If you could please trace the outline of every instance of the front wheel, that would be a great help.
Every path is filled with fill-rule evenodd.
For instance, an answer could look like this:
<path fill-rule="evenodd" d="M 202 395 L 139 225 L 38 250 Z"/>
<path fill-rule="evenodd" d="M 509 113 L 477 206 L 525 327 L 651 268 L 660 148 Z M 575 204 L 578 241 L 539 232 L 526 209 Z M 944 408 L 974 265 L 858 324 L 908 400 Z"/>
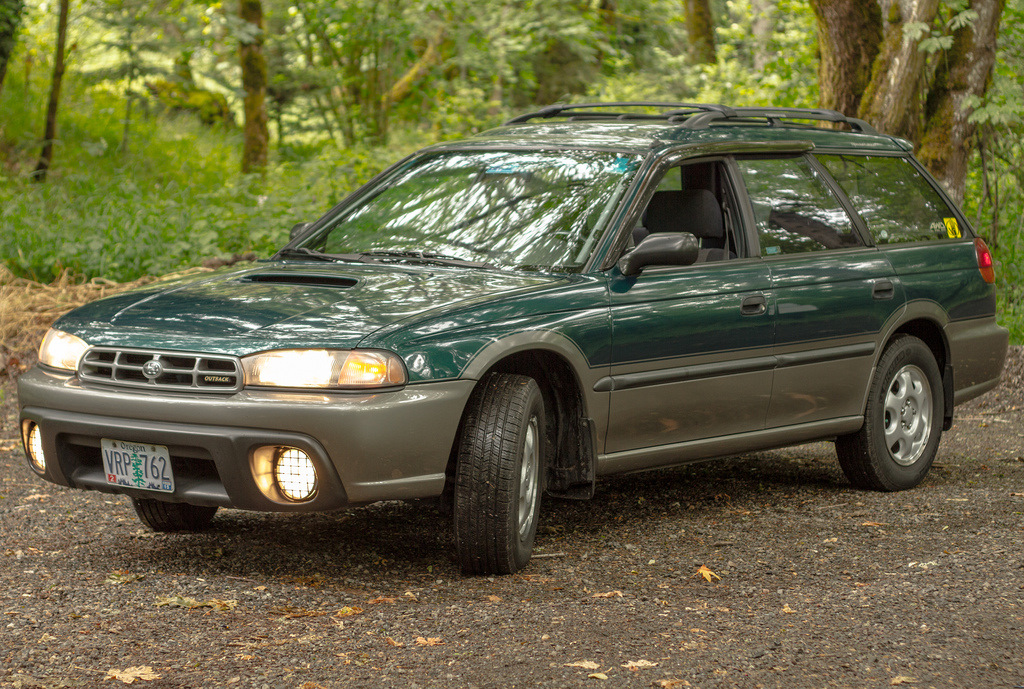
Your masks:
<path fill-rule="evenodd" d="M 185 503 L 173 503 L 152 499 L 131 497 L 132 504 L 140 520 L 156 532 L 164 532 L 182 531 L 191 532 L 199 531 L 208 525 L 218 509 L 216 506 L 198 506 Z"/>
<path fill-rule="evenodd" d="M 537 526 L 545 463 L 545 415 L 542 394 L 536 382 L 525 375 L 493 374 L 482 381 L 471 397 L 463 422 L 458 451 L 454 497 L 454 531 L 457 554 L 464 574 L 511 574 L 525 567 L 531 556 Z"/>
<path fill-rule="evenodd" d="M 837 438 L 835 445 L 842 470 L 853 485 L 859 488 L 883 491 L 896 491 L 912 488 L 922 481 L 934 459 L 941 435 L 944 413 L 944 403 L 942 381 L 934 355 L 924 342 L 914 336 L 900 335 L 892 341 L 883 353 L 873 379 L 866 408 L 864 425 L 858 432 Z"/>

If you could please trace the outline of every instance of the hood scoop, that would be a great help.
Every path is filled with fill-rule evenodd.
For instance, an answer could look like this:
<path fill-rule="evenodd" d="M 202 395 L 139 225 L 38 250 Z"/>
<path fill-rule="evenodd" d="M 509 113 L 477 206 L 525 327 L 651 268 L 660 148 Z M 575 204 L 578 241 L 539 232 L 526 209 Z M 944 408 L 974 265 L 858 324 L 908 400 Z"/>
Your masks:
<path fill-rule="evenodd" d="M 358 284 L 358 279 L 326 273 L 288 272 L 262 272 L 247 275 L 239 279 L 243 282 L 300 285 L 305 285 L 336 288 L 351 288 Z"/>

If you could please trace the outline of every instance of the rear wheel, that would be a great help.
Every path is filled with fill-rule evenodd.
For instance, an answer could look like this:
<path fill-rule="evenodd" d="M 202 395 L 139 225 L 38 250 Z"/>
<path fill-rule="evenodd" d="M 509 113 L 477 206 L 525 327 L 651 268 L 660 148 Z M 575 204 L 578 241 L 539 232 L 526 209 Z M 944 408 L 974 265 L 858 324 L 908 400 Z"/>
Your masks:
<path fill-rule="evenodd" d="M 199 531 L 208 525 L 218 509 L 216 506 L 198 506 L 185 503 L 173 503 L 150 499 L 131 497 L 132 503 L 139 518 L 148 526 L 155 531 L 161 532 L 184 531 Z"/>
<path fill-rule="evenodd" d="M 924 342 L 914 336 L 900 335 L 891 342 L 882 355 L 876 370 L 865 412 L 865 423 L 858 432 L 836 439 L 836 450 L 842 470 L 855 487 L 883 491 L 896 491 L 911 488 L 919 484 L 927 473 L 934 459 L 941 435 L 944 412 L 942 381 L 934 355 Z"/>
<path fill-rule="evenodd" d="M 545 464 L 545 418 L 542 394 L 536 382 L 526 375 L 492 374 L 478 386 L 467 407 L 458 453 L 454 494 L 454 519 L 456 550 L 463 572 L 469 574 L 510 574 L 524 567 L 530 559 L 536 533 Z"/>

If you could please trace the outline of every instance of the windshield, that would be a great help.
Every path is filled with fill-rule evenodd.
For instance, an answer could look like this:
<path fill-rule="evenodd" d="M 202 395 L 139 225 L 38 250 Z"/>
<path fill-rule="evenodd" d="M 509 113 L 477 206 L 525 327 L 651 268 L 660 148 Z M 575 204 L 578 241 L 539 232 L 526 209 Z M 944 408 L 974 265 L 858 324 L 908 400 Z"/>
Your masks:
<path fill-rule="evenodd" d="M 410 161 L 352 204 L 340 208 L 324 227 L 300 246 L 330 255 L 365 255 L 395 259 L 434 257 L 476 262 L 492 266 L 536 270 L 579 270 L 585 263 L 617 201 L 640 161 L 640 156 L 579 150 L 575 151 L 469 151 L 436 153 Z"/>

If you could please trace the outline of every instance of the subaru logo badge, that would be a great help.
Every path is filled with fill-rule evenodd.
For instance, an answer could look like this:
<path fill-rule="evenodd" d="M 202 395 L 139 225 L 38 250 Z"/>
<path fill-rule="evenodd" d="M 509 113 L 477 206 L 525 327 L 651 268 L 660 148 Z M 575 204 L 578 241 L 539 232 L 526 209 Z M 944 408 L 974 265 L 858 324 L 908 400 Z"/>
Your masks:
<path fill-rule="evenodd" d="M 148 361 L 143 365 L 142 370 L 143 375 L 148 379 L 153 380 L 159 377 L 163 372 L 163 368 L 160 362 L 156 358 Z"/>

